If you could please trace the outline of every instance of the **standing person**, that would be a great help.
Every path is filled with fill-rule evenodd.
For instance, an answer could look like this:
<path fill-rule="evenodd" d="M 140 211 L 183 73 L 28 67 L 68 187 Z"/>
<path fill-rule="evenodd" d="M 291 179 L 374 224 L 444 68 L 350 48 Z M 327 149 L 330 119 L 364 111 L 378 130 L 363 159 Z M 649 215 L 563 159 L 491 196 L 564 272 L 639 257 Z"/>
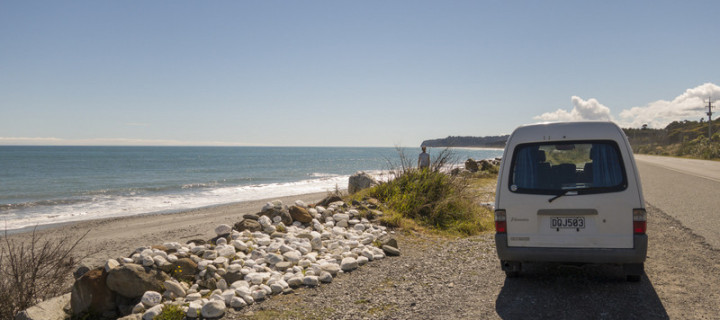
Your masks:
<path fill-rule="evenodd" d="M 425 169 L 429 168 L 430 164 L 430 156 L 426 151 L 426 146 L 421 146 L 423 152 L 419 154 L 418 161 L 418 168 L 421 169 Z"/>

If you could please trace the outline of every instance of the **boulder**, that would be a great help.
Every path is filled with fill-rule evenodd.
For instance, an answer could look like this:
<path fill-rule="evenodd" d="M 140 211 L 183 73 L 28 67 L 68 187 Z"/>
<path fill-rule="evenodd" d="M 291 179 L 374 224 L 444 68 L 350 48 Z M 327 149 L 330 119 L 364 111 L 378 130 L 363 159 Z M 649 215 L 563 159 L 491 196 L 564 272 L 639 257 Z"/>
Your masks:
<path fill-rule="evenodd" d="M 289 209 L 290 216 L 291 216 L 294 221 L 298 221 L 304 223 L 309 223 L 311 222 L 313 218 L 308 211 L 308 210 L 302 207 L 293 205 Z"/>
<path fill-rule="evenodd" d="M 215 229 L 215 232 L 217 236 L 221 236 L 228 235 L 232 232 L 232 227 L 226 224 L 220 224 L 222 225 L 218 225 Z"/>
<path fill-rule="evenodd" d="M 352 271 L 358 268 L 358 265 L 357 260 L 351 257 L 347 257 L 342 260 L 340 267 L 344 272 Z"/>
<path fill-rule="evenodd" d="M 15 316 L 15 320 L 62 320 L 67 318 L 67 315 L 63 309 L 71 302 L 71 293 L 67 294 L 44 301 L 25 310 L 20 312 Z"/>
<path fill-rule="evenodd" d="M 108 273 L 106 283 L 108 288 L 116 293 L 128 298 L 140 298 L 147 291 L 163 291 L 163 282 L 169 279 L 168 275 L 161 271 L 151 268 L 145 268 L 136 264 L 128 263 L 112 270 Z"/>
<path fill-rule="evenodd" d="M 224 315 L 226 306 L 224 301 L 220 300 L 212 300 L 203 306 L 201 310 L 201 314 L 203 318 L 218 318 Z"/>
<path fill-rule="evenodd" d="M 382 248 L 386 255 L 391 256 L 399 256 L 400 254 L 400 253 L 399 249 L 396 248 L 389 245 L 383 245 Z"/>
<path fill-rule="evenodd" d="M 317 206 L 328 207 L 330 203 L 341 201 L 344 201 L 339 196 L 335 195 L 330 195 L 328 196 L 316 204 Z"/>
<path fill-rule="evenodd" d="M 141 299 L 141 303 L 147 308 L 151 308 L 161 303 L 162 301 L 162 296 L 159 292 L 153 291 L 147 291 L 142 295 Z"/>
<path fill-rule="evenodd" d="M 396 239 L 388 235 L 384 235 L 380 237 L 379 236 L 378 240 L 381 244 L 381 247 L 385 245 L 387 245 L 395 248 L 399 248 Z"/>
<path fill-rule="evenodd" d="M 106 284 L 108 273 L 104 271 L 104 268 L 98 268 L 88 271 L 75 282 L 71 290 L 71 298 L 70 302 L 73 314 L 77 315 L 87 311 L 94 313 L 101 313 L 115 310 L 116 306 L 115 301 L 115 293 L 110 290 Z"/>
<path fill-rule="evenodd" d="M 258 221 L 250 219 L 243 219 L 243 220 L 235 224 L 233 228 L 234 229 L 241 232 L 247 230 L 251 232 L 261 231 L 262 227 Z"/>
<path fill-rule="evenodd" d="M 193 281 L 196 273 L 198 272 L 198 265 L 192 259 L 188 258 L 180 258 L 171 264 L 171 275 L 179 280 Z"/>
<path fill-rule="evenodd" d="M 466 169 L 471 172 L 476 172 L 479 170 L 478 163 L 473 159 L 471 158 L 465 161 L 465 169 Z"/>
<path fill-rule="evenodd" d="M 348 184 L 348 192 L 351 194 L 378 184 L 378 182 L 370 175 L 364 172 L 358 172 L 351 176 L 350 176 Z"/>
<path fill-rule="evenodd" d="M 486 160 L 479 160 L 480 170 L 485 171 L 490 170 L 493 166 L 493 165 L 490 161 Z"/>

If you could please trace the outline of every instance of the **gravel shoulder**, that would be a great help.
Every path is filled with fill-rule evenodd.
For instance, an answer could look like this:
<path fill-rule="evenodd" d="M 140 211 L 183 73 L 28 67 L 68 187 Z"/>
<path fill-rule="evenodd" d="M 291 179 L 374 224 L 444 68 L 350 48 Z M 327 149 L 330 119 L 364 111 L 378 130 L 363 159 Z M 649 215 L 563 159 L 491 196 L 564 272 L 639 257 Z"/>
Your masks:
<path fill-rule="evenodd" d="M 517 319 L 531 318 L 574 319 L 715 319 L 720 313 L 720 296 L 716 288 L 720 288 L 720 253 L 662 211 L 650 206 L 648 210 L 650 245 L 645 275 L 639 283 L 626 283 L 621 267 L 598 265 L 572 266 L 545 263 L 526 265 L 520 278 L 507 279 L 499 267 L 492 233 L 468 238 L 450 239 L 430 235 L 402 233 L 396 236 L 403 255 L 372 262 L 349 274 L 343 274 L 334 279 L 333 283 L 316 288 L 299 289 L 292 294 L 275 297 L 242 310 L 228 312 L 226 319 Z"/>

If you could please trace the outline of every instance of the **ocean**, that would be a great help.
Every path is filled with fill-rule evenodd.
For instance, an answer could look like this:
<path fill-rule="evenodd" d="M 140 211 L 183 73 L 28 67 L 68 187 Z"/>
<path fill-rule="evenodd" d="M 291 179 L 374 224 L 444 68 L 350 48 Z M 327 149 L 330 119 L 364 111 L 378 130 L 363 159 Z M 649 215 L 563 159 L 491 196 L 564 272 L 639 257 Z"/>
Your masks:
<path fill-rule="evenodd" d="M 381 179 L 387 176 L 388 170 L 399 164 L 398 151 L 394 148 L 313 147 L 107 147 L 85 146 L 0 146 L 0 227 L 10 231 L 33 226 L 103 218 L 156 213 L 166 213 L 222 204 L 312 193 L 346 189 L 349 176 L 358 171 L 365 171 Z M 468 158 L 481 159 L 501 157 L 502 149 L 477 149 L 453 148 L 454 157 L 461 163 Z M 414 166 L 419 149 L 415 148 L 403 150 Z M 437 154 L 441 149 L 431 148 L 431 155 Z"/>

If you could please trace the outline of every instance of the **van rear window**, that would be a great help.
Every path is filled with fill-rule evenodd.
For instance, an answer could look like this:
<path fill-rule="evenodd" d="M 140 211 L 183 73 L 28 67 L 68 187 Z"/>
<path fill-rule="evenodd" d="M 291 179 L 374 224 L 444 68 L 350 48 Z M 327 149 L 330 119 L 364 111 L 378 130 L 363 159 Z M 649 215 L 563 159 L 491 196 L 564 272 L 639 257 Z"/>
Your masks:
<path fill-rule="evenodd" d="M 558 194 L 568 190 L 576 190 L 582 194 L 620 191 L 627 188 L 627 180 L 623 162 L 618 146 L 615 141 L 601 141 L 576 141 L 557 143 L 543 143 L 521 144 L 516 147 L 513 154 L 509 187 L 512 192 L 540 194 Z"/>

